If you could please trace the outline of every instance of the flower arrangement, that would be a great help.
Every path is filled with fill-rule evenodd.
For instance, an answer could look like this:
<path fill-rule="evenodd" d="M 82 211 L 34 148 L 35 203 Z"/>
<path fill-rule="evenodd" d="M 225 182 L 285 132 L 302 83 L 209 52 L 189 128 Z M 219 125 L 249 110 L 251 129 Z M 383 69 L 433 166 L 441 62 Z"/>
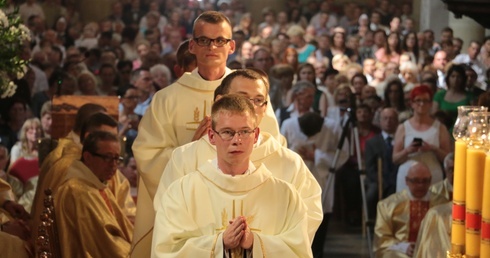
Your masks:
<path fill-rule="evenodd" d="M 15 92 L 17 87 L 13 81 L 15 79 L 19 79 L 23 77 L 27 71 L 27 60 L 22 60 L 19 56 L 26 41 L 30 41 L 30 32 L 28 28 L 20 22 L 21 20 L 18 14 L 18 9 L 15 9 L 14 12 L 6 14 L 2 9 L 6 6 L 6 0 L 0 0 L 0 99 L 11 97 Z"/>

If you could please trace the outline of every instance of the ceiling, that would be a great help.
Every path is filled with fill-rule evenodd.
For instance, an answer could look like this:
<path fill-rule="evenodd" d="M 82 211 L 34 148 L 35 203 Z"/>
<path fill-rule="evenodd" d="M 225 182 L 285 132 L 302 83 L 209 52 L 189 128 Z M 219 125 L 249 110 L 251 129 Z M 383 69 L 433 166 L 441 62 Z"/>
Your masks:
<path fill-rule="evenodd" d="M 448 10 L 455 14 L 456 18 L 460 18 L 464 15 L 473 19 L 484 27 L 486 28 L 490 28 L 490 0 L 441 0 L 448 6 Z"/>

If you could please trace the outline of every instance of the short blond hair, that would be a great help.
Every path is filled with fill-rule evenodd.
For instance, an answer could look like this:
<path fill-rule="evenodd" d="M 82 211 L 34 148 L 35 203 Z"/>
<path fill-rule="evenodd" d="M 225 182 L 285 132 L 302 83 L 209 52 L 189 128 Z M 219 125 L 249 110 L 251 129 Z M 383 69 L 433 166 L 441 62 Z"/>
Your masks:
<path fill-rule="evenodd" d="M 303 37 L 305 33 L 305 31 L 301 26 L 297 25 L 293 25 L 287 30 L 286 34 L 290 37 L 295 36 Z"/>

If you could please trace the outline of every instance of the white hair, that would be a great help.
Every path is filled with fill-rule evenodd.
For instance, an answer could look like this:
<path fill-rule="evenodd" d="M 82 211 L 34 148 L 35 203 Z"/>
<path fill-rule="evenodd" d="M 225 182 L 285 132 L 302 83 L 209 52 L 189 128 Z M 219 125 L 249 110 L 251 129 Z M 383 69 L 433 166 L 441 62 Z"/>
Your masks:
<path fill-rule="evenodd" d="M 166 65 L 162 64 L 157 64 L 153 66 L 152 66 L 149 71 L 152 77 L 154 77 L 156 73 L 160 72 L 164 74 L 168 78 L 166 79 L 170 82 L 172 79 L 170 70 Z"/>

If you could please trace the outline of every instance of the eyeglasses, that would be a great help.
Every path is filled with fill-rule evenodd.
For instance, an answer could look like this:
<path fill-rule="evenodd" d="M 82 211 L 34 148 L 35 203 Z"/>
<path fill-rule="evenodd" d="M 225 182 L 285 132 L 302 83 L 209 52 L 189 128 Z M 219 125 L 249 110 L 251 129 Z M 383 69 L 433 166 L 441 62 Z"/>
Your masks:
<path fill-rule="evenodd" d="M 256 128 L 249 130 L 241 130 L 237 131 L 229 130 L 224 130 L 219 132 L 213 129 L 212 129 L 215 133 L 219 135 L 221 139 L 225 141 L 229 141 L 233 139 L 236 136 L 234 135 L 238 135 L 238 139 L 242 139 L 246 138 L 255 132 Z"/>
<path fill-rule="evenodd" d="M 260 98 L 251 98 L 249 99 L 252 103 L 252 104 L 258 107 L 261 107 L 267 104 L 269 102 L 264 99 Z"/>
<path fill-rule="evenodd" d="M 105 162 L 111 162 L 116 161 L 117 164 L 121 164 L 124 160 L 124 158 L 118 155 L 118 156 L 105 155 L 93 152 L 89 152 L 93 155 L 100 158 Z"/>
<path fill-rule="evenodd" d="M 431 102 L 431 100 L 425 99 L 415 99 L 417 100 L 412 100 L 413 103 L 420 104 L 427 104 Z"/>
<path fill-rule="evenodd" d="M 230 42 L 232 40 L 221 37 L 217 37 L 219 38 L 212 39 L 202 36 L 203 37 L 194 38 L 193 40 L 200 46 L 208 46 L 213 42 L 215 46 L 220 47 L 221 47 Z"/>
<path fill-rule="evenodd" d="M 424 184 L 424 185 L 432 183 L 431 182 L 431 178 L 408 178 L 407 176 L 406 180 L 411 183 L 414 184 Z"/>

